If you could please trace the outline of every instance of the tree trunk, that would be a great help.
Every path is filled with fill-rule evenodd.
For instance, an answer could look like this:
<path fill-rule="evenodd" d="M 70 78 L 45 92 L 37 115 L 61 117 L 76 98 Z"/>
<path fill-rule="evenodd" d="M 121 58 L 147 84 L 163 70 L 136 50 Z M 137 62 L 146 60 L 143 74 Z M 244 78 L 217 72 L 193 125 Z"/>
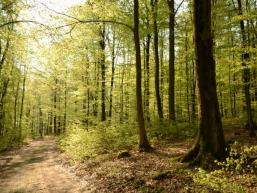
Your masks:
<path fill-rule="evenodd" d="M 187 104 L 186 102 L 187 110 L 189 124 L 191 121 L 190 105 L 189 102 L 189 66 L 188 51 L 188 35 L 186 25 L 185 27 L 186 36 L 185 39 L 185 50 L 186 54 L 185 57 L 186 73 L 186 98 Z"/>
<path fill-rule="evenodd" d="M 14 97 L 15 97 L 14 102 L 14 113 L 13 128 L 16 129 L 17 127 L 17 112 L 18 108 L 17 110 L 19 96 L 20 82 L 20 80 L 18 80 L 16 89 Z"/>
<path fill-rule="evenodd" d="M 145 116 L 147 121 L 150 121 L 150 114 L 149 109 L 150 101 L 149 103 L 150 91 L 150 59 L 150 51 L 151 35 L 149 34 L 148 33 L 146 38 L 145 53 Z M 149 27 L 149 24 L 148 25 Z"/>
<path fill-rule="evenodd" d="M 168 90 L 169 96 L 169 120 L 171 121 L 175 121 L 176 117 L 175 119 L 175 37 L 175 15 L 174 4 L 174 0 L 167 0 L 168 5 L 169 9 L 169 92 Z"/>
<path fill-rule="evenodd" d="M 161 100 L 160 91 L 160 79 L 159 74 L 160 68 L 159 51 L 159 36 L 157 20 L 158 12 L 158 0 L 151 0 L 153 16 L 153 21 L 154 39 L 154 50 L 155 68 L 155 91 L 156 99 L 158 114 L 160 119 L 163 119 L 163 113 Z"/>
<path fill-rule="evenodd" d="M 192 91 L 191 96 L 191 106 L 192 110 L 191 115 L 193 122 L 196 118 L 196 86 L 195 71 L 195 63 L 196 62 L 192 61 L 192 72 L 193 70 L 192 75 L 192 89 L 191 93 Z"/>
<path fill-rule="evenodd" d="M 111 64 L 112 62 L 111 76 L 111 80 L 110 95 L 110 100 L 109 113 L 109 117 L 112 117 L 113 100 L 113 91 L 114 83 L 115 67 L 115 58 L 116 60 L 115 51 L 115 47 L 116 39 L 115 30 L 113 33 L 113 38 L 112 53 L 112 60 Z"/>
<path fill-rule="evenodd" d="M 23 114 L 24 104 L 25 96 L 26 80 L 26 75 L 27 77 L 26 73 L 27 74 L 26 70 L 26 66 L 24 66 L 24 74 L 22 86 L 22 91 L 21 106 L 20 112 L 19 123 L 19 136 L 21 140 L 22 136 L 22 124 Z"/>
<path fill-rule="evenodd" d="M 64 93 L 65 91 L 64 96 L 64 113 L 63 128 L 63 133 L 65 133 L 67 125 L 67 91 L 68 93 L 67 88 L 67 77 L 68 71 L 66 67 L 65 78 L 65 89 Z"/>
<path fill-rule="evenodd" d="M 106 48 L 105 41 L 105 25 L 103 24 L 102 28 L 100 30 L 101 41 L 100 39 L 101 56 L 100 63 L 101 67 L 101 79 L 102 77 L 101 84 L 101 101 L 102 99 L 101 106 L 101 120 L 102 122 L 106 121 L 105 103 L 105 99 L 106 95 L 105 90 L 105 78 L 106 80 L 105 73 L 105 67 L 106 69 L 105 62 L 105 46 Z"/>
<path fill-rule="evenodd" d="M 141 62 L 140 44 L 139 29 L 139 4 L 138 0 L 134 0 L 134 27 L 133 31 L 134 33 L 134 37 L 136 60 L 136 92 L 137 112 L 137 118 L 139 126 L 139 150 L 142 151 L 150 151 L 151 147 L 148 141 L 145 126 L 143 109 L 142 98 L 142 81 Z"/>
<path fill-rule="evenodd" d="M 196 73 L 197 81 L 199 92 L 198 98 L 200 107 L 199 109 L 200 125 L 197 139 L 195 144 L 188 154 L 183 157 L 181 161 L 193 161 L 193 163 L 203 163 L 205 158 L 210 156 L 214 158 L 219 160 L 224 158 L 225 154 L 225 143 L 219 107 L 217 93 L 216 83 L 215 66 L 215 62 L 213 56 L 213 45 L 211 27 L 211 0 L 194 0 L 194 26 L 195 42 L 196 64 Z"/>
<path fill-rule="evenodd" d="M 254 129 L 255 129 L 255 125 L 253 119 L 251 107 L 250 87 L 250 70 L 247 65 L 246 62 L 250 59 L 250 55 L 248 52 L 244 52 L 242 55 L 242 66 L 244 67 L 243 71 L 243 75 L 244 91 L 246 105 L 247 117 L 247 126 L 249 130 L 250 134 L 250 136 L 254 136 L 256 135 Z M 245 30 L 244 21 L 242 20 L 240 20 L 240 25 L 242 40 L 242 44 L 243 48 L 246 48 L 247 44 L 248 46 L 247 38 Z M 243 15 L 242 9 L 242 5 L 241 0 L 237 0 L 238 4 L 238 15 Z"/>
<path fill-rule="evenodd" d="M 53 122 L 54 126 L 53 124 L 54 128 L 54 134 L 57 134 L 57 86 L 58 82 L 57 78 L 55 78 L 55 82 L 54 95 L 53 101 L 54 105 L 53 104 L 54 108 L 53 106 L 54 110 Z"/>

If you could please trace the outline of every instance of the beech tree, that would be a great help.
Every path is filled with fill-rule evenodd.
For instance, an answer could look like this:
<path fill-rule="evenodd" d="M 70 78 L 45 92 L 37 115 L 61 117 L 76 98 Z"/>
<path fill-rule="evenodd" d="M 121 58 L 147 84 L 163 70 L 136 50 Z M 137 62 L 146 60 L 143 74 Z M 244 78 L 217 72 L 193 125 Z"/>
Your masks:
<path fill-rule="evenodd" d="M 136 59 L 136 87 L 137 107 L 137 116 L 139 127 L 139 149 L 142 151 L 150 151 L 151 147 L 148 141 L 145 126 L 144 113 L 143 109 L 142 94 L 142 81 L 141 62 L 141 53 L 140 46 L 139 27 L 139 4 L 138 0 L 134 0 L 134 30 L 133 28 L 134 35 L 134 39 Z"/>
<path fill-rule="evenodd" d="M 189 161 L 193 160 L 194 163 L 201 162 L 209 155 L 216 159 L 223 159 L 225 155 L 225 142 L 220 114 L 217 94 L 215 69 L 215 61 L 213 55 L 213 48 L 211 11 L 212 1 L 210 0 L 193 0 L 194 22 L 194 32 L 195 44 L 196 66 L 196 72 L 198 93 L 199 107 L 199 118 L 200 122 L 199 125 L 199 129 L 196 141 L 193 147 L 182 159 L 182 161 Z"/>

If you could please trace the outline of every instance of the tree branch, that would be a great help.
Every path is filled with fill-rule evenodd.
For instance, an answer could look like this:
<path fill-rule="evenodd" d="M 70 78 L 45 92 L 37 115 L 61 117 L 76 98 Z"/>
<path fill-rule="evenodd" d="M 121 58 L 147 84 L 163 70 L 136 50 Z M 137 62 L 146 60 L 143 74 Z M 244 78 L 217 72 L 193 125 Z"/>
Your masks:
<path fill-rule="evenodd" d="M 100 20 L 102 19 L 96 20 L 86 20 L 80 19 L 70 15 L 60 12 L 57 11 L 50 8 L 46 5 L 42 3 L 41 4 L 49 10 L 59 15 L 61 15 L 71 19 L 76 20 L 76 22 L 74 22 L 71 24 L 64 25 L 57 28 L 60 28 L 65 27 L 78 23 L 111 23 L 124 26 L 128 28 L 133 31 L 133 27 L 128 24 L 118 21 L 112 20 Z"/>
<path fill-rule="evenodd" d="M 45 25 L 40 23 L 36 21 L 28 20 L 17 20 L 15 21 L 11 21 L 1 24 L 0 23 L 0 28 L 4 27 L 5 26 L 12 25 L 10 24 L 23 23 L 33 23 L 38 25 L 45 26 Z"/>
<path fill-rule="evenodd" d="M 176 15 L 178 11 L 184 2 L 186 0 L 182 0 L 175 11 L 175 15 Z"/>

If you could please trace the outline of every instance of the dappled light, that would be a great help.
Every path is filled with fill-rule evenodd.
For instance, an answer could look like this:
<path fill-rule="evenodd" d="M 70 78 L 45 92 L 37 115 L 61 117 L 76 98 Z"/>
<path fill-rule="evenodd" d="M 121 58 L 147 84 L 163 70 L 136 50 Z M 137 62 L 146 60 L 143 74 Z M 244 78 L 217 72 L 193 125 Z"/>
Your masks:
<path fill-rule="evenodd" d="M 203 0 L 67 0 L 0 0 L 0 193 L 113 193 L 117 192 L 134 193 L 150 193 L 221 192 L 228 193 L 257 192 L 257 121 L 256 117 L 257 103 L 257 24 L 256 20 L 257 0 L 223 0 L 219 1 Z"/>

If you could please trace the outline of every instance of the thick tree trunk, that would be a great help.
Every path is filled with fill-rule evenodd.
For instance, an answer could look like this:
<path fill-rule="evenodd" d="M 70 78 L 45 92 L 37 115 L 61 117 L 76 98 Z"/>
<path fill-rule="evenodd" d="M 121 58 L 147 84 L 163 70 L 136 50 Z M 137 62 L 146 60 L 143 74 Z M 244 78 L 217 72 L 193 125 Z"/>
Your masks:
<path fill-rule="evenodd" d="M 223 159 L 225 155 L 225 143 L 219 107 L 216 86 L 215 63 L 213 56 L 213 45 L 211 27 L 211 0 L 194 0 L 194 24 L 196 63 L 196 71 L 197 83 L 199 91 L 199 95 L 198 98 L 200 107 L 199 109 L 200 125 L 197 139 L 195 144 L 193 147 L 185 157 L 183 157 L 182 161 L 192 161 L 192 159 L 194 163 L 203 163 L 204 159 L 210 156 L 216 159 Z"/>
<path fill-rule="evenodd" d="M 133 28 L 134 36 L 135 49 L 136 59 L 136 92 L 137 112 L 137 118 L 139 126 L 139 150 L 144 151 L 150 151 L 151 147 L 148 141 L 145 126 L 143 109 L 142 98 L 142 81 L 141 62 L 141 57 L 139 31 L 139 4 L 138 0 L 134 0 L 134 30 Z"/>
<path fill-rule="evenodd" d="M 175 33 L 175 15 L 174 4 L 174 0 L 167 0 L 168 5 L 169 9 L 169 93 L 169 120 L 171 121 L 175 121 L 176 117 L 175 116 L 175 37 L 174 39 Z"/>
<path fill-rule="evenodd" d="M 160 69 L 159 50 L 159 37 L 157 20 L 158 12 L 158 0 L 151 0 L 153 16 L 153 22 L 154 40 L 154 50 L 155 68 L 155 91 L 156 99 L 158 114 L 160 119 L 163 119 L 163 113 L 161 100 L 160 91 L 160 78 L 159 74 Z"/>

